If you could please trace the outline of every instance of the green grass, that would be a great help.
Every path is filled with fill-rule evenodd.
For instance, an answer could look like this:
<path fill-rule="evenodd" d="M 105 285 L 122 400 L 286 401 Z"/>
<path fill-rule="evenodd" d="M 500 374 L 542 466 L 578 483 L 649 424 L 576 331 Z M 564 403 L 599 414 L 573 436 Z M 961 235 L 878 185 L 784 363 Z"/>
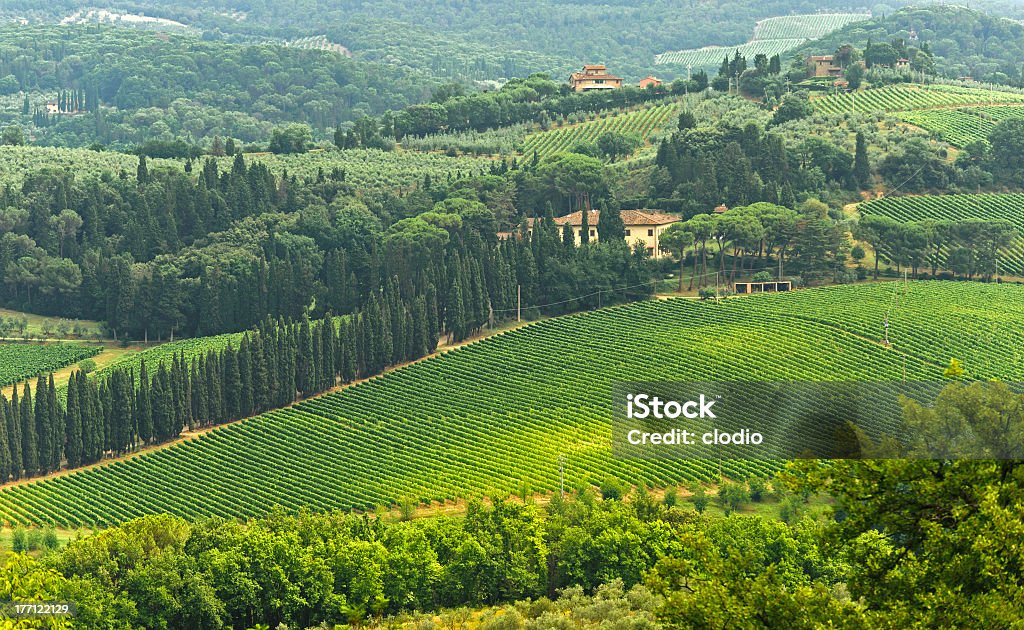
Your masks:
<path fill-rule="evenodd" d="M 861 204 L 858 209 L 862 215 L 879 215 L 886 216 L 901 222 L 919 221 L 926 219 L 946 220 L 981 219 L 1006 219 L 1012 222 L 1024 237 L 1024 193 L 1004 194 L 969 194 L 890 197 Z M 999 263 L 1001 273 L 1017 276 L 1024 276 L 1024 238 L 1018 238 L 1010 248 L 1001 252 Z"/>
<path fill-rule="evenodd" d="M 34 377 L 41 373 L 47 373 L 96 355 L 101 349 L 96 346 L 88 346 L 72 343 L 29 343 L 0 343 L 0 386 L 5 386 Z"/>
<path fill-rule="evenodd" d="M 525 479 L 537 492 L 552 491 L 559 485 L 559 456 L 565 456 L 565 482 L 571 487 L 611 477 L 655 487 L 718 479 L 720 472 L 732 478 L 771 474 L 776 465 L 765 461 L 713 460 L 616 460 L 610 453 L 611 388 L 615 382 L 645 380 L 873 380 L 938 379 L 951 356 L 962 360 L 973 378 L 1024 379 L 1024 286 L 919 281 L 903 296 L 901 282 L 817 289 L 714 302 L 687 300 L 652 301 L 540 322 L 441 355 L 334 393 L 216 430 L 195 439 L 126 460 L 0 491 L 0 519 L 12 522 L 53 523 L 61 527 L 112 524 L 147 513 L 168 512 L 187 517 L 209 516 L 244 517 L 262 513 L 275 505 L 316 510 L 370 508 L 409 497 L 424 501 L 515 492 Z M 882 319 L 890 312 L 890 347 L 881 346 Z"/>
<path fill-rule="evenodd" d="M 63 321 L 72 329 L 76 323 L 83 331 L 85 337 L 94 337 L 100 335 L 100 326 L 99 322 L 88 320 L 62 320 L 58 318 L 39 315 L 22 311 L 0 308 L 0 316 L 6 320 L 17 319 L 25 319 L 28 323 L 26 331 L 30 336 L 37 337 L 43 336 L 45 328 L 53 328 L 48 337 L 59 337 L 58 325 Z"/>

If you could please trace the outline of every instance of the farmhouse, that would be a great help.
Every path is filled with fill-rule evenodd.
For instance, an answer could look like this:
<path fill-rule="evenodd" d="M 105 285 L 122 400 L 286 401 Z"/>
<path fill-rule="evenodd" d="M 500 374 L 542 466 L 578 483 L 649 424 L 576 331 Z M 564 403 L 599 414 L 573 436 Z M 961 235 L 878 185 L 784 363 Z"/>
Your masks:
<path fill-rule="evenodd" d="M 569 79 L 569 87 L 577 92 L 607 89 L 617 89 L 622 87 L 623 78 L 609 74 L 605 65 L 601 64 L 594 64 L 592 65 L 585 65 L 581 71 L 572 73 Z"/>
<path fill-rule="evenodd" d="M 809 76 L 816 77 L 840 77 L 843 72 L 842 68 L 834 64 L 834 58 L 831 54 L 821 56 L 809 56 L 807 63 Z"/>
<path fill-rule="evenodd" d="M 638 88 L 644 89 L 650 86 L 657 87 L 662 85 L 663 81 L 653 76 L 647 76 L 639 81 Z"/>
<path fill-rule="evenodd" d="M 668 227 L 680 220 L 678 216 L 666 214 L 656 210 L 622 210 L 621 215 L 625 229 L 625 240 L 632 246 L 640 241 L 651 256 L 658 257 L 668 254 L 660 250 L 660 236 Z M 581 243 L 583 211 L 578 211 L 564 216 L 555 218 L 554 222 L 562 230 L 567 223 L 572 226 L 577 245 Z M 600 211 L 592 210 L 588 216 L 589 241 L 594 242 L 599 241 L 597 226 L 600 219 Z M 528 223 L 529 229 L 532 233 L 533 220 Z"/>
<path fill-rule="evenodd" d="M 46 110 L 48 114 L 55 114 L 59 113 L 59 106 L 57 101 L 48 101 L 46 104 Z"/>

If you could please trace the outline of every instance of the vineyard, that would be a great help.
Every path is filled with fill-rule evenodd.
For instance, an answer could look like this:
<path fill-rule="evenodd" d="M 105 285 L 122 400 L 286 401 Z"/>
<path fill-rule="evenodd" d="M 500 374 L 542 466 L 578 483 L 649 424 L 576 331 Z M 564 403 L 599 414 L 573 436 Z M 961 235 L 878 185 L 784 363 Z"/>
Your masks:
<path fill-rule="evenodd" d="M 1002 120 L 1013 118 L 1024 118 L 1024 106 L 1012 106 L 975 107 L 958 109 L 938 109 L 903 112 L 896 114 L 901 120 L 936 134 L 949 144 L 962 148 L 975 141 L 986 140 L 996 124 Z"/>
<path fill-rule="evenodd" d="M 818 111 L 827 114 L 841 114 L 855 111 L 864 113 L 887 112 L 904 112 L 912 110 L 997 104 L 1024 104 L 1024 94 L 1006 91 L 988 90 L 947 85 L 897 85 L 847 93 L 833 94 L 813 99 L 813 104 Z"/>
<path fill-rule="evenodd" d="M 327 51 L 347 57 L 352 57 L 351 53 L 345 46 L 331 41 L 325 35 L 298 38 L 285 43 L 287 47 L 302 49 Z"/>
<path fill-rule="evenodd" d="M 230 518 L 257 515 L 276 505 L 317 510 L 369 508 L 406 499 L 433 501 L 514 491 L 525 483 L 533 491 L 554 491 L 559 485 L 559 457 L 564 459 L 566 487 L 613 478 L 654 486 L 718 478 L 720 472 L 735 478 L 771 472 L 774 463 L 735 460 L 645 460 L 612 458 L 610 450 L 611 387 L 620 381 L 935 379 L 952 355 L 962 359 L 972 377 L 1024 378 L 1024 287 L 916 281 L 905 295 L 901 283 L 835 287 L 709 303 L 686 300 L 652 301 L 540 322 L 460 348 L 346 389 L 216 430 L 196 439 L 127 460 L 0 491 L 0 520 L 24 523 L 53 523 L 64 527 L 113 524 L 143 514 L 165 511 L 186 517 L 216 515 Z M 889 312 L 891 348 L 881 346 L 882 320 Z"/>
<path fill-rule="evenodd" d="M 1024 193 L 1009 194 L 967 194 L 899 197 L 890 197 L 861 204 L 859 210 L 862 215 L 883 215 L 901 222 L 918 221 L 926 219 L 944 220 L 983 219 L 1008 219 L 1024 234 Z M 1024 239 L 1018 238 L 1014 245 L 1000 255 L 1000 269 L 1007 273 L 1019 276 L 1024 275 Z"/>
<path fill-rule="evenodd" d="M 595 143 L 599 137 L 606 133 L 634 134 L 644 140 L 654 131 L 664 125 L 677 110 L 678 104 L 668 103 L 645 108 L 630 112 L 602 117 L 595 120 L 529 135 L 523 142 L 521 150 L 524 155 L 531 156 L 535 153 L 542 159 L 551 155 L 568 151 L 577 145 Z"/>
<path fill-rule="evenodd" d="M 758 22 L 754 30 L 753 41 L 763 40 L 796 39 L 812 40 L 821 38 L 852 23 L 870 19 L 870 14 L 854 13 L 836 13 L 834 14 L 817 14 L 770 17 Z"/>
<path fill-rule="evenodd" d="M 72 343 L 51 343 L 43 344 L 21 343 L 0 343 L 0 386 L 5 386 L 34 377 L 40 373 L 54 371 L 95 355 L 100 351 L 100 347 L 89 347 Z"/>
<path fill-rule="evenodd" d="M 757 54 L 764 54 L 769 57 L 776 55 L 782 55 L 800 46 L 809 40 L 817 39 L 842 28 L 851 23 L 868 19 L 868 14 L 815 14 L 772 17 L 758 22 L 755 27 L 752 40 L 746 43 L 733 46 L 707 46 L 702 48 L 663 53 L 655 56 L 655 63 L 710 68 L 718 67 L 725 55 L 733 56 L 737 52 L 752 61 Z"/>
<path fill-rule="evenodd" d="M 682 66 L 691 66 L 695 68 L 713 69 L 721 64 L 725 56 L 731 57 L 738 53 L 751 61 L 757 54 L 764 54 L 769 57 L 783 54 L 798 47 L 806 41 L 802 39 L 772 39 L 774 40 L 753 41 L 733 46 L 708 46 L 697 49 L 663 53 L 656 56 L 655 64 L 674 64 Z"/>

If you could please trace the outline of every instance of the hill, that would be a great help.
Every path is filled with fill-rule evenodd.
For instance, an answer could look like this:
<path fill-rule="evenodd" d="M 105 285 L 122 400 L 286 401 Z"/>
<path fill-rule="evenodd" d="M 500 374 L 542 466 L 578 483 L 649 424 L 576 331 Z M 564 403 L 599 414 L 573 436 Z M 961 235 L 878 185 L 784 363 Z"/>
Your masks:
<path fill-rule="evenodd" d="M 911 48 L 921 49 L 926 46 L 933 57 L 939 75 L 951 78 L 970 76 L 977 80 L 1019 86 L 1023 86 L 1020 61 L 1024 56 L 1024 26 L 1018 21 L 986 14 L 963 6 L 930 4 L 903 8 L 889 14 L 850 24 L 795 51 L 795 56 L 801 57 L 812 54 L 830 54 L 846 43 L 862 49 L 868 41 L 878 43 L 901 39 Z"/>
<path fill-rule="evenodd" d="M 394 66 L 350 59 L 332 51 L 264 44 L 238 44 L 209 40 L 185 34 L 171 34 L 97 25 L 0 27 L 0 95 L 17 94 L 2 113 L 8 120 L 34 124 L 39 143 L 82 147 L 97 142 L 118 146 L 187 137 L 198 143 L 217 134 L 246 142 L 266 141 L 274 124 L 300 122 L 322 130 L 356 118 L 426 100 L 436 82 Z M 46 102 L 55 102 L 62 113 L 47 113 Z M 21 93 L 27 93 L 28 112 L 25 107 Z"/>
<path fill-rule="evenodd" d="M 0 513 L 6 521 L 69 526 L 116 523 L 142 514 L 166 511 L 188 517 L 211 515 L 238 517 L 260 514 L 276 504 L 292 509 L 371 508 L 410 497 L 426 502 L 517 490 L 523 483 L 540 492 L 559 487 L 559 456 L 563 456 L 567 485 L 596 483 L 610 475 L 628 483 L 655 486 L 717 476 L 720 469 L 733 478 L 772 470 L 771 462 L 634 460 L 612 458 L 609 437 L 610 391 L 614 382 L 644 380 L 862 380 L 935 379 L 952 355 L 964 360 L 972 377 L 1018 379 L 1024 376 L 1019 348 L 1024 347 L 1024 287 L 959 283 L 919 282 L 903 295 L 903 284 L 847 286 L 708 303 L 683 300 L 648 302 L 546 321 L 479 342 L 331 394 L 217 430 L 193 440 L 132 459 L 0 491 Z M 891 347 L 882 346 L 882 320 L 889 313 Z"/>
<path fill-rule="evenodd" d="M 666 52 L 656 55 L 655 64 L 669 64 L 684 67 L 690 66 L 709 70 L 717 67 L 727 55 L 731 57 L 737 53 L 751 60 L 759 54 L 767 56 L 782 55 L 800 46 L 809 40 L 819 39 L 849 24 L 869 19 L 871 14 L 847 13 L 821 13 L 810 15 L 788 15 L 768 18 L 758 22 L 754 29 L 753 37 L 749 42 L 733 46 L 713 45 L 695 49 Z"/>

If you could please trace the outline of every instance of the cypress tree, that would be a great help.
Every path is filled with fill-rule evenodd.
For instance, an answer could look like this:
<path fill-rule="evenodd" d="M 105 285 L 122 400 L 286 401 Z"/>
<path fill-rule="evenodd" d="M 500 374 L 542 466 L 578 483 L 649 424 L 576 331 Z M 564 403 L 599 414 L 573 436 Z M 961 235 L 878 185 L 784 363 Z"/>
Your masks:
<path fill-rule="evenodd" d="M 238 351 L 238 366 L 240 378 L 239 403 L 239 417 L 245 417 L 251 415 L 253 411 L 252 354 L 252 348 L 248 334 L 244 335 Z"/>
<path fill-rule="evenodd" d="M 26 476 L 33 476 L 39 469 L 37 432 L 36 423 L 32 407 L 32 395 L 27 381 L 24 387 L 19 409 L 20 416 L 22 439 L 22 451 L 24 471 Z"/>
<path fill-rule="evenodd" d="M 111 390 L 111 434 L 108 439 L 111 450 L 116 454 L 124 453 L 128 448 L 135 432 L 133 428 L 133 401 L 134 395 L 133 376 L 128 370 L 117 370 L 113 375 Z"/>
<path fill-rule="evenodd" d="M 210 422 L 208 394 L 208 377 L 207 372 L 208 368 L 206 359 L 200 356 L 196 365 L 196 375 L 193 381 L 193 395 L 195 410 L 196 425 L 201 426 L 208 426 Z"/>
<path fill-rule="evenodd" d="M 62 459 L 65 436 L 65 421 L 62 409 L 57 401 L 57 394 L 53 374 L 49 373 L 47 387 L 47 402 L 50 420 L 49 419 L 52 434 L 50 456 L 50 470 L 58 470 Z"/>
<path fill-rule="evenodd" d="M 321 338 L 321 346 L 323 358 L 322 381 L 322 389 L 328 389 L 333 388 L 336 382 L 336 377 L 339 370 L 338 362 L 337 341 L 335 329 L 334 318 L 329 311 L 325 316 L 322 324 L 320 328 Z"/>
<path fill-rule="evenodd" d="M 139 379 L 139 384 L 136 395 L 135 415 L 139 438 L 143 444 L 152 444 L 154 437 L 154 425 L 152 411 L 150 389 L 150 381 L 146 366 L 145 361 L 141 361 Z"/>
<path fill-rule="evenodd" d="M 226 419 L 234 419 L 239 417 L 240 411 L 240 404 L 241 382 L 237 353 L 229 344 L 223 353 L 224 371 L 224 392 Z"/>
<path fill-rule="evenodd" d="M 172 387 L 169 372 L 165 363 L 161 362 L 157 372 L 154 376 L 151 387 L 154 430 L 157 440 L 161 442 L 171 438 L 174 422 L 174 407 Z"/>
<path fill-rule="evenodd" d="M 50 453 L 53 434 L 47 398 L 47 387 L 45 378 L 41 373 L 37 379 L 35 394 L 35 406 L 34 411 L 35 431 L 37 443 L 37 468 L 33 468 L 33 473 L 37 472 L 44 474 L 50 471 Z"/>
<path fill-rule="evenodd" d="M 266 352 L 264 348 L 264 335 L 257 332 L 254 336 L 250 351 L 252 365 L 251 370 L 251 382 L 253 411 L 258 413 L 269 409 L 270 397 L 268 378 L 268 369 L 266 359 Z"/>
<path fill-rule="evenodd" d="M 82 465 L 82 452 L 83 448 L 81 407 L 79 403 L 79 392 L 77 384 L 77 373 L 73 373 L 68 380 L 65 422 L 65 452 L 68 468 L 74 468 Z"/>
<path fill-rule="evenodd" d="M 625 229 L 620 210 L 617 203 L 610 204 L 602 200 L 601 205 L 599 218 L 597 227 L 599 242 L 608 243 L 616 243 L 625 240 Z"/>
<path fill-rule="evenodd" d="M 0 394 L 0 400 L 2 400 L 6 409 L 6 425 L 11 461 L 12 476 L 16 480 L 20 478 L 23 470 L 22 455 L 22 439 L 18 400 L 17 386 L 12 391 L 12 397 L 9 408 L 5 399 Z"/>
<path fill-rule="evenodd" d="M 854 175 L 857 185 L 861 187 L 867 186 L 870 180 L 870 168 L 867 151 L 866 141 L 863 132 L 857 132 L 856 137 L 856 141 L 854 167 Z"/>
<path fill-rule="evenodd" d="M 585 208 L 581 208 L 581 219 L 580 242 L 581 245 L 585 245 L 589 243 L 589 233 L 590 229 L 589 218 L 589 211 Z"/>
<path fill-rule="evenodd" d="M 0 484 L 6 483 L 11 478 L 12 472 L 11 454 L 9 444 L 9 438 L 7 429 L 8 423 L 8 403 L 4 397 L 0 394 Z"/>
<path fill-rule="evenodd" d="M 310 323 L 308 317 L 304 317 L 298 329 L 296 367 L 296 385 L 298 390 L 304 396 L 308 396 L 311 390 L 313 368 L 313 348 L 310 327 Z"/>
<path fill-rule="evenodd" d="M 465 338 L 465 333 L 466 325 L 463 294 L 460 282 L 457 277 L 452 283 L 450 287 L 447 303 L 448 303 L 446 315 L 446 329 L 450 334 L 452 342 L 458 342 Z"/>

